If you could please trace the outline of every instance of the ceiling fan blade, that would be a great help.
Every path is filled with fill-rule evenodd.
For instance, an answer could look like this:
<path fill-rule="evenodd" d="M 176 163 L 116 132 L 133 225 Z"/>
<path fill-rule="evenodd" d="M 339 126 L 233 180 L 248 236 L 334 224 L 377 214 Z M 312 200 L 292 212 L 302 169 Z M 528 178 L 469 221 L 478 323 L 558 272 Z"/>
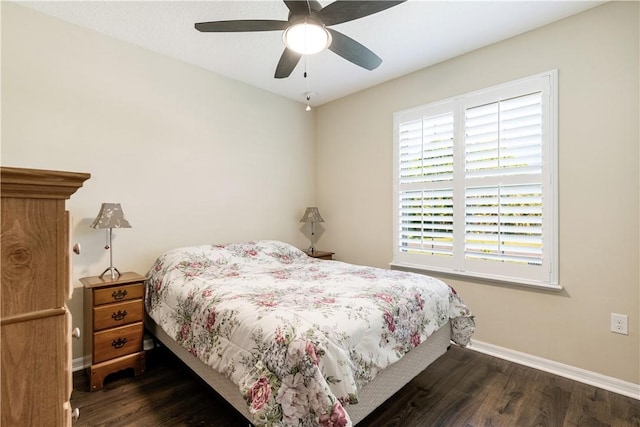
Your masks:
<path fill-rule="evenodd" d="M 322 5 L 318 1 L 314 0 L 307 1 L 295 0 L 284 0 L 284 2 L 291 13 L 291 15 L 309 15 L 310 13 L 309 8 L 313 11 L 318 11 L 322 9 Z"/>
<path fill-rule="evenodd" d="M 288 24 L 288 21 L 273 20 L 231 20 L 229 21 L 217 21 L 196 23 L 195 27 L 198 31 L 205 32 L 240 32 L 263 31 L 282 30 L 286 28 Z"/>
<path fill-rule="evenodd" d="M 288 77 L 297 65 L 302 55 L 286 47 L 277 65 L 274 77 L 280 79 Z"/>
<path fill-rule="evenodd" d="M 391 1 L 369 1 L 347 0 L 342 1 L 337 0 L 320 10 L 317 15 L 324 25 L 334 25 L 358 19 L 387 9 L 402 3 L 407 0 Z"/>
<path fill-rule="evenodd" d="M 376 68 L 382 63 L 382 59 L 370 50 L 358 42 L 343 34 L 333 29 L 327 28 L 327 30 L 332 34 L 332 42 L 329 48 L 330 50 L 347 60 L 355 64 L 368 70 L 372 70 Z"/>

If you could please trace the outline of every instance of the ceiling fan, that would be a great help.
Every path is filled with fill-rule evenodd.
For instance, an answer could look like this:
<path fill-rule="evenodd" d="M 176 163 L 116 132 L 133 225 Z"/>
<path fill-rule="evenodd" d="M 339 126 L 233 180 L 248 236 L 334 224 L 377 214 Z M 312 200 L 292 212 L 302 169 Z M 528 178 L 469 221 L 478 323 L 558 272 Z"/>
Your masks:
<path fill-rule="evenodd" d="M 376 68 L 382 63 L 382 59 L 363 45 L 338 31 L 326 27 L 358 19 L 390 8 L 406 1 L 379 1 L 337 0 L 324 7 L 316 0 L 300 1 L 283 0 L 289 10 L 288 20 L 239 20 L 204 22 L 194 24 L 197 30 L 203 32 L 247 32 L 284 30 L 283 37 L 285 48 L 276 68 L 274 77 L 279 79 L 288 77 L 301 59 L 302 55 L 316 53 L 327 48 L 347 60 L 368 70 L 372 70 Z"/>

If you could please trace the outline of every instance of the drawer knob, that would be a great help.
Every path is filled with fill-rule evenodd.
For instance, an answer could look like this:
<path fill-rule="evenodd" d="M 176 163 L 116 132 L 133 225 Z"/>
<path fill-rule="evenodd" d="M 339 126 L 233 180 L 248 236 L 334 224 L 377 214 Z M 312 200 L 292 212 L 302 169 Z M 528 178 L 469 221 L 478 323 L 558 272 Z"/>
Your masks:
<path fill-rule="evenodd" d="M 74 408 L 72 412 L 72 419 L 75 421 L 79 420 L 80 414 L 79 408 Z"/>
<path fill-rule="evenodd" d="M 117 349 L 122 348 L 127 342 L 127 341 L 126 337 L 121 337 L 117 339 L 112 341 L 112 347 L 113 347 Z"/>
<path fill-rule="evenodd" d="M 116 321 L 120 321 L 124 319 L 127 314 L 127 312 L 126 310 L 122 311 L 120 309 L 117 313 L 113 312 L 111 317 Z"/>
<path fill-rule="evenodd" d="M 81 253 L 81 247 L 80 243 L 75 243 L 72 250 L 73 250 L 74 253 L 78 255 Z"/>
<path fill-rule="evenodd" d="M 79 340 L 81 336 L 81 332 L 79 328 L 77 327 L 72 330 L 72 337 L 77 340 Z"/>
<path fill-rule="evenodd" d="M 112 297 L 116 300 L 122 300 L 127 294 L 127 290 L 119 289 L 118 290 L 113 292 L 112 295 Z"/>

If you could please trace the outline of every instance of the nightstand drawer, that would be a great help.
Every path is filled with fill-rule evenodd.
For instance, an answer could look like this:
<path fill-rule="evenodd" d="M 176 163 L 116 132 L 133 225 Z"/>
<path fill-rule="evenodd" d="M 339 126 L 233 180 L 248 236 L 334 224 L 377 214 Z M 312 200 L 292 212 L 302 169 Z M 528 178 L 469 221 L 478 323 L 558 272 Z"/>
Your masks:
<path fill-rule="evenodd" d="M 93 301 L 94 305 L 98 305 L 123 301 L 131 300 L 133 299 L 142 298 L 144 293 L 144 287 L 142 282 L 133 284 L 109 287 L 95 290 L 94 292 Z"/>
<path fill-rule="evenodd" d="M 143 317 L 143 307 L 142 300 L 138 299 L 130 301 L 124 301 L 126 302 L 98 306 L 93 308 L 93 331 L 99 331 L 108 328 L 121 326 L 136 322 L 142 321 Z"/>
<path fill-rule="evenodd" d="M 143 323 L 139 322 L 131 325 L 114 328 L 99 332 L 93 334 L 93 342 L 94 346 L 93 357 L 93 363 L 97 363 L 142 350 L 143 338 Z"/>

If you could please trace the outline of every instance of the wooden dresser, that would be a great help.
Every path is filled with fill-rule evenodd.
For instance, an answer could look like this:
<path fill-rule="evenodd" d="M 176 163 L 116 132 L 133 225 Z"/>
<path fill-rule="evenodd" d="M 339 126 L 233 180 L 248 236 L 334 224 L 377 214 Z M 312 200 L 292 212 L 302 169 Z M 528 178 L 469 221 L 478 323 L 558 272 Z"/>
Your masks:
<path fill-rule="evenodd" d="M 102 389 L 105 376 L 120 370 L 132 368 L 136 376 L 145 372 L 145 352 L 143 348 L 143 340 L 144 330 L 143 321 L 144 307 L 143 302 L 145 277 L 133 272 L 127 272 L 114 279 L 107 273 L 102 279 L 98 276 L 81 278 L 85 291 L 84 296 L 85 344 L 85 354 L 91 354 L 92 362 L 89 372 L 91 391 Z"/>
<path fill-rule="evenodd" d="M 71 424 L 72 412 L 69 402 L 72 390 L 71 353 L 71 315 L 65 307 L 72 291 L 69 263 L 69 216 L 65 209 L 65 201 L 89 178 L 90 174 L 1 167 L 1 311 L 0 315 L 1 365 L 0 424 L 4 426 L 65 426 Z"/>

